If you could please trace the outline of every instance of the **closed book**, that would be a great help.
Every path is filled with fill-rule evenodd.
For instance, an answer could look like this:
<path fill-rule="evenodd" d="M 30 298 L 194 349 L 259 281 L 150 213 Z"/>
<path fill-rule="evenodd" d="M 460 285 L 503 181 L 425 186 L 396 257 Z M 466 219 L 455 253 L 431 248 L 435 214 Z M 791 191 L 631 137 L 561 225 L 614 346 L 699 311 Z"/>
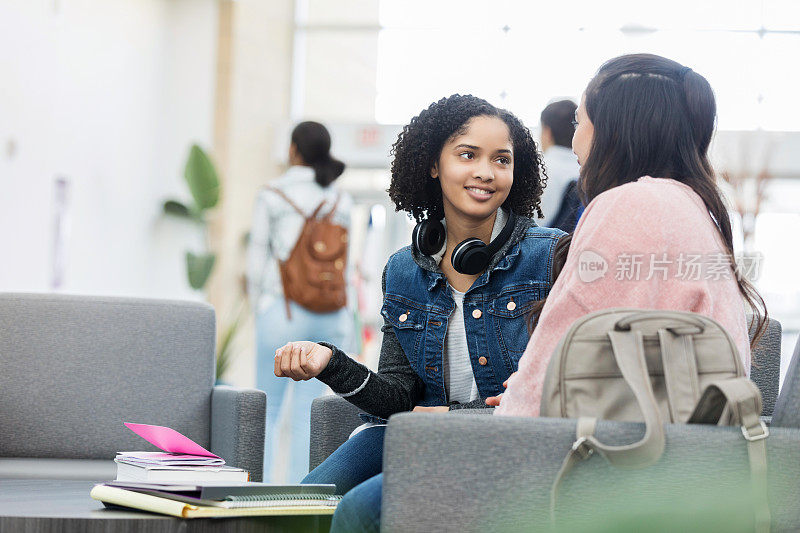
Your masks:
<path fill-rule="evenodd" d="M 145 465 L 129 463 L 119 459 L 115 459 L 117 466 L 117 481 L 130 481 L 176 483 L 229 482 L 244 482 L 249 481 L 249 471 L 229 466 L 189 466 L 183 467 L 175 466 Z"/>
<path fill-rule="evenodd" d="M 183 454 L 159 452 L 118 452 L 116 459 L 130 463 L 137 464 L 167 466 L 221 466 L 226 463 L 221 457 L 211 457 Z"/>
<path fill-rule="evenodd" d="M 110 486 L 103 484 L 98 484 L 91 490 L 90 497 L 106 504 L 136 509 L 183 518 L 237 517 L 248 516 L 309 515 L 333 515 L 340 497 L 333 497 L 324 505 L 319 505 L 315 502 L 306 502 L 299 504 L 291 499 L 284 501 L 278 499 L 266 500 L 259 506 L 233 508 L 214 506 L 198 505 L 177 500 Z"/>

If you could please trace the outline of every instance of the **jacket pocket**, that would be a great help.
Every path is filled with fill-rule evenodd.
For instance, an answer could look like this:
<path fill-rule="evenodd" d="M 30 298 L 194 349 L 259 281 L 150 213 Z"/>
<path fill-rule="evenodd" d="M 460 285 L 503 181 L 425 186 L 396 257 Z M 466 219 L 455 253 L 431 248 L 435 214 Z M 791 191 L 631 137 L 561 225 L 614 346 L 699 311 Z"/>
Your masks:
<path fill-rule="evenodd" d="M 508 289 L 500 293 L 489 305 L 488 312 L 492 315 L 498 343 L 502 354 L 507 357 L 507 362 L 510 372 L 516 371 L 519 360 L 524 352 L 530 336 L 528 332 L 528 317 L 534 305 L 547 294 L 547 285 L 543 283 Z"/>
<path fill-rule="evenodd" d="M 400 297 L 396 298 L 387 295 L 384 299 L 381 313 L 387 323 L 391 325 L 400 344 L 407 358 L 413 367 L 417 368 L 416 361 L 420 348 L 427 313 L 419 305 Z"/>

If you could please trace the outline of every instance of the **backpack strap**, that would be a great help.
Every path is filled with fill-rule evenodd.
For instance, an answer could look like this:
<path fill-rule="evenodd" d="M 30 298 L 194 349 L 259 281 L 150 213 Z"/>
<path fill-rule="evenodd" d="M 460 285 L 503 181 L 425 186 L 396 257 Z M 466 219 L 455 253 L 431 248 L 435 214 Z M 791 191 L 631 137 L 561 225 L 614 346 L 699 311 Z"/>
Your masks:
<path fill-rule="evenodd" d="M 267 187 L 265 189 L 275 193 L 283 199 L 299 214 L 305 219 L 307 216 L 303 210 L 298 207 L 296 203 L 291 200 L 284 192 L 279 189 L 271 187 Z"/>
<path fill-rule="evenodd" d="M 337 208 L 339 201 L 341 197 L 341 193 L 338 193 L 331 209 L 322 217 L 321 217 L 324 222 L 330 222 L 331 219 Z M 317 218 L 322 208 L 326 203 L 326 200 L 323 200 L 317 207 L 312 214 L 310 218 Z"/>
<path fill-rule="evenodd" d="M 758 533 L 769 533 L 771 518 L 767 496 L 768 487 L 767 470 L 766 440 L 769 435 L 769 430 L 759 416 L 762 409 L 762 400 L 760 392 L 756 385 L 747 378 L 735 378 L 724 380 L 717 380 L 708 385 L 690 418 L 688 423 L 699 423 L 725 425 L 739 425 L 747 442 L 755 516 L 755 528 Z"/>
<path fill-rule="evenodd" d="M 658 330 L 658 335 L 670 418 L 674 423 L 683 423 L 690 417 L 701 394 L 694 344 L 692 335 L 704 333 L 705 324 L 695 317 L 684 317 L 666 321 Z M 617 324 L 624 330 L 629 330 L 632 323 L 656 318 L 664 323 L 664 315 L 657 311 L 645 311 L 622 318 Z"/>
<path fill-rule="evenodd" d="M 694 344 L 691 334 L 681 334 L 674 328 L 665 329 L 658 329 L 658 334 L 661 351 L 661 357 L 667 394 L 668 406 L 672 420 L 676 423 L 682 423 L 689 419 L 701 394 Z"/>
<path fill-rule="evenodd" d="M 559 487 L 564 477 L 576 464 L 597 452 L 611 464 L 618 467 L 639 468 L 651 465 L 658 461 L 663 453 L 665 445 L 665 436 L 663 424 L 648 372 L 642 331 L 636 330 L 620 331 L 616 330 L 607 333 L 615 360 L 626 383 L 630 388 L 643 415 L 645 426 L 645 434 L 638 442 L 625 445 L 608 445 L 601 442 L 594 436 L 595 420 L 591 418 L 579 418 L 576 430 L 576 440 L 558 472 L 551 488 L 550 508 L 551 522 L 555 524 L 555 514 Z"/>
<path fill-rule="evenodd" d="M 581 417 L 577 419 L 576 430 L 576 435 L 577 439 L 573 444 L 572 448 L 563 462 L 557 474 L 550 493 L 550 525 L 553 530 L 557 532 L 556 523 L 556 509 L 558 494 L 561 483 L 566 475 L 577 463 L 590 457 L 594 453 L 594 449 L 583 444 L 594 435 L 597 419 L 592 417 Z"/>
<path fill-rule="evenodd" d="M 330 221 L 330 220 L 334 214 L 338 206 L 339 202 L 341 198 L 341 193 L 337 193 L 337 194 L 336 198 L 332 207 L 325 216 L 324 219 L 326 221 Z"/>
<path fill-rule="evenodd" d="M 313 218 L 317 218 L 322 208 L 326 203 L 324 199 L 315 209 L 309 217 L 304 211 L 282 191 L 276 188 L 270 187 L 266 187 L 265 189 L 275 193 L 283 199 L 299 214 L 305 219 Z M 336 210 L 341 197 L 341 192 L 337 196 L 332 208 L 327 212 L 323 219 L 327 221 L 332 217 Z"/>
<path fill-rule="evenodd" d="M 655 463 L 662 455 L 665 444 L 665 438 L 662 418 L 654 394 L 646 363 L 642 331 L 633 331 L 611 331 L 607 333 L 611 343 L 615 359 L 625 381 L 632 391 L 643 416 L 646 428 L 645 434 L 640 441 L 631 444 L 614 446 L 604 444 L 598 441 L 593 435 L 586 437 L 586 444 L 605 457 L 612 465 L 624 467 L 644 467 Z"/>
<path fill-rule="evenodd" d="M 309 219 L 314 219 L 318 218 L 319 214 L 319 213 L 322 209 L 322 207 L 327 203 L 324 199 L 315 209 L 312 213 L 308 218 Z"/>

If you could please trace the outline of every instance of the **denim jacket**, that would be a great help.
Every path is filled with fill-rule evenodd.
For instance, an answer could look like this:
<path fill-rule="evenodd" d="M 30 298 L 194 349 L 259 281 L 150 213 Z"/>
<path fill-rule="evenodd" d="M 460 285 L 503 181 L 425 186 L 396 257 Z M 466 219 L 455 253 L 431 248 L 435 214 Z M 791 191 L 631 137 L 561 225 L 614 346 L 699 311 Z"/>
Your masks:
<path fill-rule="evenodd" d="M 371 414 L 385 418 L 395 412 L 409 410 L 416 406 L 447 405 L 443 363 L 444 343 L 450 315 L 455 306 L 449 285 L 442 271 L 433 259 L 419 254 L 408 245 L 391 256 L 384 272 L 384 302 L 381 312 L 384 319 L 384 336 L 378 372 L 372 372 L 329 344 L 335 353 L 328 366 L 318 377 L 340 395 Z M 556 243 L 565 233 L 557 229 L 538 227 L 529 219 L 519 216 L 510 240 L 495 255 L 487 268 L 464 295 L 464 319 L 470 358 L 480 398 L 463 406 L 484 407 L 483 399 L 503 392 L 502 383 L 515 371 L 528 341 L 527 316 L 535 302 L 546 297 L 551 287 L 552 262 Z"/>
<path fill-rule="evenodd" d="M 523 237 L 477 279 L 464 295 L 464 320 L 472 369 L 481 399 L 503 392 L 502 383 L 515 371 L 529 339 L 526 319 L 533 304 L 547 296 L 550 286 L 553 250 L 561 231 L 531 226 L 527 229 Z M 386 287 L 382 315 L 391 326 L 411 366 L 425 383 L 425 394 L 419 405 L 447 405 L 443 361 L 444 345 L 449 319 L 455 305 L 449 284 L 441 270 L 424 256 L 415 257 L 410 246 L 392 255 L 387 265 Z"/>

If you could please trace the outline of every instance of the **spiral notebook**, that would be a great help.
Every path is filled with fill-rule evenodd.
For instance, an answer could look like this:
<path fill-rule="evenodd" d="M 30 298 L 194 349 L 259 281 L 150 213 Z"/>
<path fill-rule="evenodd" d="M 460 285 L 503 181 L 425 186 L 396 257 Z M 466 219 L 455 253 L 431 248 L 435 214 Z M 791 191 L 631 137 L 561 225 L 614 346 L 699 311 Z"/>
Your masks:
<path fill-rule="evenodd" d="M 336 489 L 334 484 L 308 484 L 280 485 L 260 483 L 239 483 L 235 484 L 209 483 L 201 485 L 165 483 L 147 483 L 114 481 L 103 484 L 109 486 L 175 500 L 196 505 L 230 508 L 237 508 L 267 506 L 273 507 L 283 505 L 290 506 L 329 505 L 338 503 L 340 497 L 335 494 Z"/>
<path fill-rule="evenodd" d="M 107 484 L 98 484 L 92 489 L 90 496 L 110 507 L 116 506 L 135 509 L 184 518 L 290 515 L 332 515 L 341 497 L 325 491 L 318 493 L 309 492 L 297 493 L 229 496 L 222 500 L 210 500 L 188 496 L 184 494 L 147 489 L 130 490 Z"/>

